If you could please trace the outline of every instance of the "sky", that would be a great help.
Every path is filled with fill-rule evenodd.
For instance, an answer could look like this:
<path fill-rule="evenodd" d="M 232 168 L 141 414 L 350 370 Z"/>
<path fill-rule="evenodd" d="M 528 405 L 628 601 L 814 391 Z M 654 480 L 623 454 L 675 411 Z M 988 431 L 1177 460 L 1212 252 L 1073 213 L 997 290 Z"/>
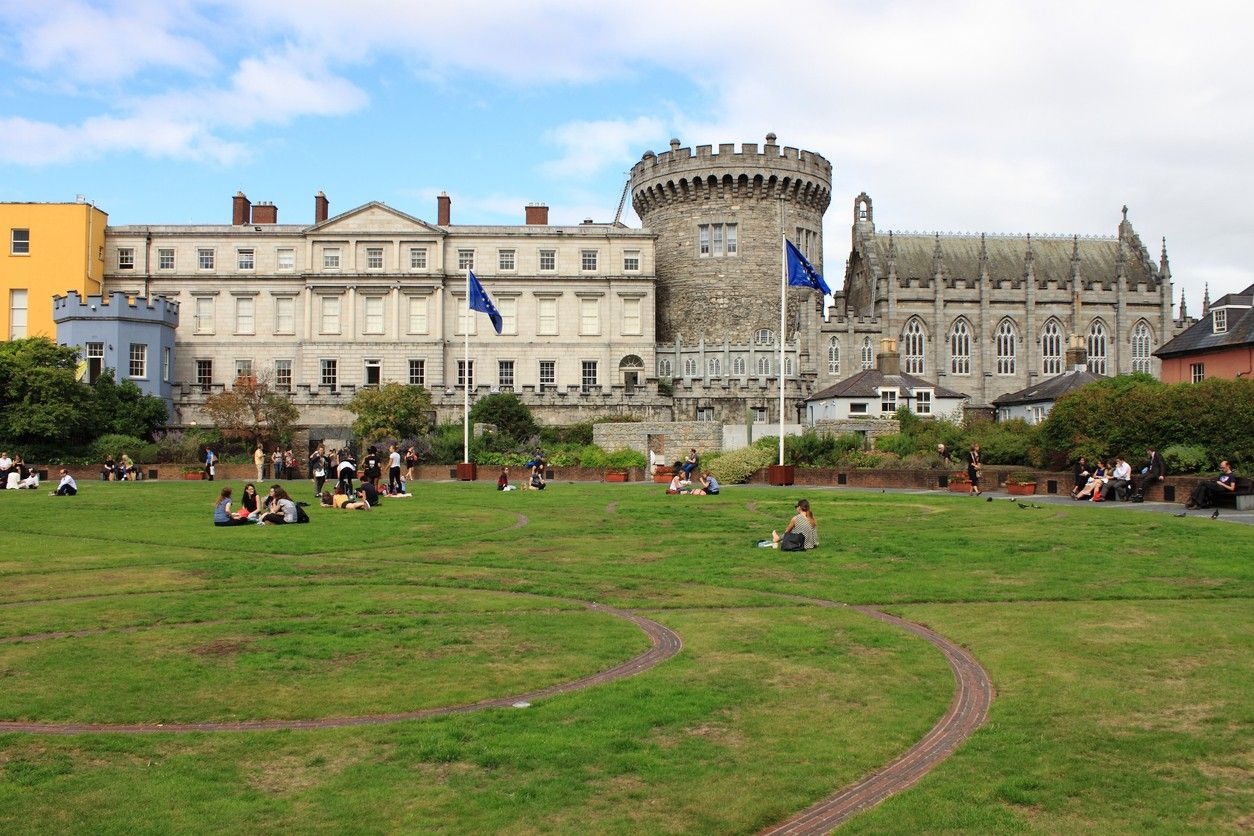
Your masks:
<path fill-rule="evenodd" d="M 399 2 L 380 0 L 123 0 L 0 0 L 0 154 L 0 201 L 72 201 L 79 193 L 105 210 L 113 223 L 228 223 L 233 193 L 278 204 L 280 223 L 312 223 L 314 193 L 326 192 L 334 215 L 375 199 L 432 222 L 438 192 L 451 194 L 453 223 L 521 223 L 527 202 L 547 202 L 553 223 L 612 220 L 630 168 L 646 150 L 665 151 L 672 136 L 687 146 L 764 141 L 764 135 L 825 155 L 834 165 L 833 200 L 825 219 L 825 271 L 839 282 L 857 193 L 873 197 L 877 229 L 1114 235 L 1125 203 L 1131 221 L 1155 258 L 1165 236 L 1176 287 L 1196 317 L 1206 283 L 1213 298 L 1254 284 L 1254 49 L 1254 5 L 1240 2 L 898 0 L 754 2 Z M 628 201 L 623 220 L 639 225 Z"/>

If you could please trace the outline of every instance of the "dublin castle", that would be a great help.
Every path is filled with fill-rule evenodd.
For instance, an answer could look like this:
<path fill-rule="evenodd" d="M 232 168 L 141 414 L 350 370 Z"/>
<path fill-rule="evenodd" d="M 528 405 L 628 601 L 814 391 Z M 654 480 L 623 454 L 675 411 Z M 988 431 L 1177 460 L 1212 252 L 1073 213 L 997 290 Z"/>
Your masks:
<path fill-rule="evenodd" d="M 357 389 L 395 382 L 427 387 L 442 421 L 459 415 L 464 385 L 475 395 L 514 391 L 545 421 L 566 423 L 612 413 L 656 420 L 776 421 L 782 378 L 787 422 L 796 422 L 807 397 L 873 365 L 883 340 L 895 341 L 902 371 L 982 404 L 1062 372 L 1067 345 L 1083 340 L 1090 370 L 1100 374 L 1159 371 L 1153 352 L 1184 326 L 1173 319 L 1171 275 L 1165 248 L 1152 257 L 1124 211 L 1111 236 L 904 233 L 877 228 L 870 196 L 850 197 L 851 243 L 844 265 L 823 269 L 823 219 L 832 199 L 833 165 L 817 152 L 782 145 L 769 133 L 762 144 L 685 147 L 676 139 L 662 152 L 647 151 L 631 170 L 626 188 L 643 228 L 589 219 L 574 225 L 551 225 L 544 204 L 521 206 L 518 225 L 458 224 L 450 197 L 438 196 L 431 221 L 375 201 L 332 215 L 327 195 L 314 195 L 311 223 L 280 223 L 278 206 L 234 195 L 227 224 L 108 226 L 86 274 L 101 279 L 82 288 L 50 288 L 60 316 L 80 322 L 117 313 L 117 299 L 156 300 L 178 312 L 171 349 L 142 367 L 144 380 L 170 398 L 174 425 L 204 423 L 204 398 L 248 374 L 290 393 L 311 435 L 341 437 L 352 419 L 343 406 Z M 784 332 L 780 333 L 781 240 L 787 235 L 839 291 L 826 300 L 808 289 L 788 288 Z M 466 314 L 466 269 L 474 270 L 501 312 L 504 327 L 498 336 L 484 316 Z M 10 336 L 41 331 L 23 309 L 23 330 Z M 29 255 L 37 255 L 39 236 L 26 229 Z"/>

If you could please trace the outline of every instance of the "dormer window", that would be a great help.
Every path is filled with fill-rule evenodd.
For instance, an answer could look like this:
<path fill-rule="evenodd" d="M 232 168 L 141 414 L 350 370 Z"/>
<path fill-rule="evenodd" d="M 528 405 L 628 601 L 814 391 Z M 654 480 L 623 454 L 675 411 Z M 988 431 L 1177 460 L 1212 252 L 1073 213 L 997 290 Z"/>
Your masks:
<path fill-rule="evenodd" d="M 1222 333 L 1226 333 L 1227 329 L 1227 324 L 1226 309 L 1216 309 L 1212 312 L 1213 320 L 1213 332 L 1217 334 Z"/>

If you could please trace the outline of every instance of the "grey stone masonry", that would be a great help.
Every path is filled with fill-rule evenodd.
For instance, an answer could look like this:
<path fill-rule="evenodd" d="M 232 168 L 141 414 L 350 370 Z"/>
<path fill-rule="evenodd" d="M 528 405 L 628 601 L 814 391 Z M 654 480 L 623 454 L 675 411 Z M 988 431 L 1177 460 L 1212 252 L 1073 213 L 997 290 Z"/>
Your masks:
<path fill-rule="evenodd" d="M 690 448 L 696 448 L 700 457 L 722 451 L 722 425 L 715 422 L 679 422 L 602 423 L 594 425 L 593 443 L 605 450 L 632 449 L 649 458 L 651 450 L 655 458 L 668 464 L 685 459 Z"/>

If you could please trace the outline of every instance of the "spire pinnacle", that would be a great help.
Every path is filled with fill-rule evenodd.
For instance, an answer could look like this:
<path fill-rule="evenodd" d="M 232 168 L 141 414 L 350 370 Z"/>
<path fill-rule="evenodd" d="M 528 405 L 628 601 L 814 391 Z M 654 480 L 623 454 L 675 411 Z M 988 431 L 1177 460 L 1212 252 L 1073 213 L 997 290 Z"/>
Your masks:
<path fill-rule="evenodd" d="M 1180 301 L 1180 313 L 1179 317 L 1182 322 L 1187 320 L 1188 315 L 1184 289 L 1182 287 Z"/>
<path fill-rule="evenodd" d="M 1073 234 L 1073 248 L 1071 256 L 1071 260 L 1074 262 L 1078 262 L 1080 258 L 1078 243 L 1078 234 Z"/>
<path fill-rule="evenodd" d="M 1204 286 L 1204 290 L 1202 316 L 1205 317 L 1209 314 L 1211 301 L 1209 294 L 1208 281 Z"/>

